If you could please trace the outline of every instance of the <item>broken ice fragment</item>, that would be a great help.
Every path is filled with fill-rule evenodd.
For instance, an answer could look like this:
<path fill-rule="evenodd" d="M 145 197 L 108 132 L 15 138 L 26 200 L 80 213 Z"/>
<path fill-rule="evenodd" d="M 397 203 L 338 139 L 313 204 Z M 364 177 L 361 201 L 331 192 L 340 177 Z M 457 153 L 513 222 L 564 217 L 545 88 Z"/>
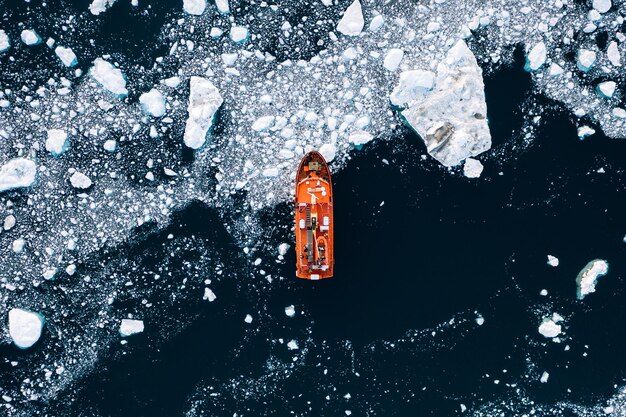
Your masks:
<path fill-rule="evenodd" d="M 354 0 L 354 2 L 347 8 L 337 26 L 337 30 L 341 33 L 348 36 L 355 36 L 360 34 L 363 29 L 364 25 L 364 20 L 360 0 Z"/>
<path fill-rule="evenodd" d="M 14 227 L 16 223 L 16 219 L 14 215 L 7 215 L 9 216 L 5 217 L 3 225 L 3 229 L 6 231 L 10 230 Z"/>
<path fill-rule="evenodd" d="M 89 71 L 89 74 L 101 85 L 107 90 L 120 98 L 124 97 L 128 94 L 128 90 L 126 88 L 126 80 L 124 75 L 121 70 L 113 66 L 113 65 L 101 58 L 96 58 L 93 63 L 93 65 Z"/>
<path fill-rule="evenodd" d="M 545 63 L 547 56 L 546 47 L 543 42 L 539 42 L 531 49 L 527 56 L 526 60 L 525 69 L 528 71 L 535 71 L 539 69 Z"/>
<path fill-rule="evenodd" d="M 15 345 L 23 350 L 34 345 L 40 338 L 44 322 L 43 316 L 37 313 L 17 308 L 12 308 L 8 314 L 8 321 L 9 333 Z"/>
<path fill-rule="evenodd" d="M 557 267 L 559 264 L 559 259 L 556 257 L 551 255 L 547 255 L 548 260 L 547 263 L 549 265 L 553 267 Z"/>
<path fill-rule="evenodd" d="M 215 0 L 215 3 L 217 8 L 219 12 L 223 14 L 227 14 L 230 13 L 229 2 L 228 0 Z"/>
<path fill-rule="evenodd" d="M 243 43 L 248 39 L 249 35 L 248 29 L 246 27 L 238 26 L 233 26 L 230 31 L 230 37 L 233 42 L 239 43 Z"/>
<path fill-rule="evenodd" d="M 549 373 L 544 371 L 540 379 L 540 382 L 543 383 L 547 383 L 549 377 Z"/>
<path fill-rule="evenodd" d="M 17 253 L 21 253 L 23 250 L 25 246 L 26 242 L 23 238 L 18 238 L 12 242 L 12 248 L 13 252 Z"/>
<path fill-rule="evenodd" d="M 279 255 L 284 256 L 287 252 L 290 247 L 291 246 L 287 243 L 281 243 L 278 247 L 278 251 Z"/>
<path fill-rule="evenodd" d="M 579 69 L 585 72 L 589 71 L 594 65 L 596 60 L 596 53 L 593 51 L 585 49 L 580 49 L 578 52 L 577 61 L 577 65 Z"/>
<path fill-rule="evenodd" d="M 142 320 L 126 319 L 122 319 L 119 330 L 120 335 L 123 337 L 127 337 L 144 331 L 144 324 Z"/>
<path fill-rule="evenodd" d="M 601 97 L 606 98 L 612 98 L 616 88 L 616 83 L 613 81 L 606 81 L 598 84 L 597 89 L 598 92 Z"/>
<path fill-rule="evenodd" d="M 395 87 L 390 95 L 390 101 L 394 106 L 403 107 L 429 91 L 433 88 L 435 80 L 435 73 L 423 70 L 412 70 L 408 71 L 405 71 L 400 74 L 399 84 Z"/>
<path fill-rule="evenodd" d="M 207 134 L 213 123 L 216 113 L 224 101 L 218 90 L 208 79 L 202 77 L 192 76 L 190 80 L 190 92 L 188 108 L 188 117 L 185 128 L 184 137 L 184 142 L 187 147 L 194 149 L 198 149 L 204 145 Z"/>
<path fill-rule="evenodd" d="M 617 42 L 613 41 L 609 44 L 609 45 L 607 49 L 607 56 L 609 60 L 613 66 L 621 66 L 621 60 L 620 53 L 619 51 Z"/>
<path fill-rule="evenodd" d="M 89 7 L 90 12 L 94 15 L 98 15 L 103 12 L 107 10 L 110 7 L 117 1 L 115 0 L 93 0 Z"/>
<path fill-rule="evenodd" d="M 216 298 L 216 296 L 212 290 L 208 288 L 206 288 L 204 289 L 203 300 L 208 300 L 209 302 L 213 302 Z"/>
<path fill-rule="evenodd" d="M 330 143 L 324 143 L 319 149 L 320 154 L 322 155 L 327 162 L 329 162 L 333 161 L 336 155 L 336 147 L 334 144 Z"/>
<path fill-rule="evenodd" d="M 448 52 L 445 59 L 438 64 L 434 89 L 415 98 L 401 114 L 409 126 L 417 132 L 426 145 L 428 153 L 445 166 L 455 166 L 468 157 L 477 155 L 491 148 L 491 137 L 486 117 L 487 111 L 482 73 L 473 54 L 464 41 L 460 39 Z"/>
<path fill-rule="evenodd" d="M 549 338 L 554 338 L 558 336 L 561 332 L 561 325 L 559 325 L 551 318 L 545 318 L 540 325 L 538 329 L 539 333 L 543 335 L 544 337 Z"/>
<path fill-rule="evenodd" d="M 285 307 L 285 314 L 289 317 L 294 317 L 295 315 L 295 307 L 292 305 Z"/>
<path fill-rule="evenodd" d="M 466 158 L 465 161 L 463 171 L 464 175 L 468 178 L 479 178 L 484 168 L 481 162 L 475 159 L 471 158 Z"/>
<path fill-rule="evenodd" d="M 392 72 L 396 71 L 400 64 L 404 56 L 404 50 L 396 48 L 391 48 L 388 52 L 384 58 L 383 65 L 387 70 Z"/>
<path fill-rule="evenodd" d="M 577 133 L 580 140 L 584 139 L 588 136 L 592 135 L 596 133 L 594 129 L 590 127 L 586 126 L 582 126 L 577 129 Z"/>
<path fill-rule="evenodd" d="M 592 7 L 600 13 L 605 13 L 609 11 L 612 5 L 612 4 L 611 0 L 593 0 Z"/>
<path fill-rule="evenodd" d="M 9 190 L 31 186 L 35 182 L 36 176 L 36 165 L 34 161 L 24 158 L 15 158 L 10 160 L 0 167 L 0 193 Z"/>
<path fill-rule="evenodd" d="M 68 135 L 65 131 L 58 129 L 49 129 L 47 132 L 47 137 L 45 145 L 46 150 L 56 157 L 64 153 L 69 147 Z"/>
<path fill-rule="evenodd" d="M 251 315 L 249 314 L 247 314 L 244 320 L 245 322 L 249 324 L 252 323 L 253 319 Z"/>
<path fill-rule="evenodd" d="M 4 30 L 0 30 L 0 53 L 4 52 L 10 48 L 10 40 L 8 36 Z"/>
<path fill-rule="evenodd" d="M 149 114 L 155 117 L 160 117 L 164 116 L 166 110 L 165 103 L 165 98 L 160 91 L 154 88 L 148 92 L 141 95 L 139 99 L 141 105 L 143 110 Z"/>
<path fill-rule="evenodd" d="M 273 126 L 275 118 L 274 116 L 262 116 L 257 119 L 252 125 L 252 129 L 258 132 L 260 132 L 265 131 L 269 129 Z"/>
<path fill-rule="evenodd" d="M 41 43 L 41 39 L 39 35 L 33 30 L 26 29 L 21 32 L 21 39 L 23 43 L 30 46 L 35 45 Z"/>
<path fill-rule="evenodd" d="M 186 13 L 193 15 L 201 15 L 204 13 L 206 6 L 206 0 L 183 0 L 183 8 Z"/>
<path fill-rule="evenodd" d="M 287 346 L 289 350 L 295 350 L 299 349 L 299 347 L 296 341 L 294 340 L 292 340 L 288 342 Z"/>
<path fill-rule="evenodd" d="M 55 53 L 62 62 L 66 67 L 72 67 L 77 65 L 78 61 L 76 56 L 72 49 L 67 47 L 59 46 L 55 48 Z"/>
<path fill-rule="evenodd" d="M 609 266 L 606 260 L 597 259 L 588 263 L 581 271 L 576 278 L 577 286 L 577 296 L 580 301 L 588 294 L 595 292 L 595 288 L 598 278 L 607 274 Z"/>
<path fill-rule="evenodd" d="M 90 178 L 84 174 L 78 171 L 75 171 L 70 178 L 70 182 L 73 187 L 79 189 L 87 189 L 92 186 L 92 182 Z"/>
<path fill-rule="evenodd" d="M 348 141 L 355 146 L 359 147 L 369 142 L 373 139 L 373 135 L 372 135 L 368 132 L 361 130 L 358 130 L 351 132 L 349 136 Z"/>

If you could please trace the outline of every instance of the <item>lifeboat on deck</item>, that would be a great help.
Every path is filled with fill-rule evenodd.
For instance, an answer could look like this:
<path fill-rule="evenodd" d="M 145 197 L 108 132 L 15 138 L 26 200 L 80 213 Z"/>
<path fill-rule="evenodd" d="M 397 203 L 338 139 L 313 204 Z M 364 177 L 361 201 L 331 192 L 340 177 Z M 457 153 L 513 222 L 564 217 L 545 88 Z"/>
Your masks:
<path fill-rule="evenodd" d="M 333 277 L 334 257 L 333 234 L 334 229 L 332 185 L 330 173 L 327 163 L 319 152 L 311 151 L 304 156 L 299 166 L 296 179 L 295 215 L 296 253 L 297 277 L 312 280 L 318 280 Z"/>

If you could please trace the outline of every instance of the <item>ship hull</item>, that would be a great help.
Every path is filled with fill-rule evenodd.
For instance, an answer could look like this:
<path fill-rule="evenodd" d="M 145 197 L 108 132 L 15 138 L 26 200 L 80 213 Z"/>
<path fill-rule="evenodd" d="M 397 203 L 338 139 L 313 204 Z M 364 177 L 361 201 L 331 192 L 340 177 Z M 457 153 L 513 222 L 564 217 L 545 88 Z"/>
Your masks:
<path fill-rule="evenodd" d="M 295 220 L 296 250 L 296 275 L 300 278 L 312 280 L 320 280 L 332 277 L 334 272 L 334 228 L 332 182 L 328 166 L 320 152 L 313 151 L 306 154 L 300 163 L 296 177 Z"/>

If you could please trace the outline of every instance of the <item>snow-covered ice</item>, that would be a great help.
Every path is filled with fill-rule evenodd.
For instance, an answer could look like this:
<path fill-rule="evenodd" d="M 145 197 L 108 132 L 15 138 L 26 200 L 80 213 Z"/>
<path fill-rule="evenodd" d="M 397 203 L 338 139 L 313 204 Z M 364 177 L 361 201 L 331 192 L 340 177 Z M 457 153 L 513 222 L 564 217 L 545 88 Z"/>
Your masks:
<path fill-rule="evenodd" d="M 345 35 L 352 36 L 358 35 L 362 32 L 364 25 L 364 19 L 361 4 L 359 0 L 355 0 L 345 11 L 341 19 L 337 25 L 337 31 Z"/>
<path fill-rule="evenodd" d="M 557 267 L 559 264 L 559 259 L 556 257 L 551 255 L 547 255 L 548 261 L 547 259 L 547 264 L 553 267 Z"/>
<path fill-rule="evenodd" d="M 248 39 L 249 35 L 249 32 L 247 28 L 243 26 L 233 26 L 230 30 L 230 37 L 233 42 L 240 43 L 244 42 Z"/>
<path fill-rule="evenodd" d="M 415 98 L 402 113 L 408 125 L 416 131 L 425 143 L 429 154 L 446 166 L 457 165 L 468 157 L 477 155 L 491 148 L 491 137 L 486 117 L 487 111 L 482 73 L 473 54 L 461 39 L 449 50 L 445 59 L 438 64 L 435 85 L 433 90 Z"/>
<path fill-rule="evenodd" d="M 561 325 L 557 324 L 552 318 L 545 318 L 540 325 L 537 331 L 542 335 L 547 338 L 554 338 L 558 336 L 561 332 Z"/>
<path fill-rule="evenodd" d="M 290 244 L 286 243 L 281 243 L 278 247 L 278 254 L 282 256 L 283 256 L 286 254 L 290 247 Z"/>
<path fill-rule="evenodd" d="M 93 0 L 89 6 L 89 8 L 90 12 L 94 15 L 99 15 L 99 14 L 104 12 L 114 4 L 117 0 Z"/>
<path fill-rule="evenodd" d="M 154 88 L 147 92 L 142 94 L 139 99 L 143 109 L 149 114 L 155 117 L 160 117 L 164 116 L 166 111 L 165 98 L 161 92 Z"/>
<path fill-rule="evenodd" d="M 257 118 L 251 127 L 254 131 L 260 132 L 265 131 L 269 129 L 273 126 L 275 118 L 274 116 L 264 116 Z"/>
<path fill-rule="evenodd" d="M 613 81 L 606 81 L 598 84 L 597 89 L 600 95 L 605 98 L 612 98 L 616 89 L 616 83 Z"/>
<path fill-rule="evenodd" d="M 55 53 L 57 56 L 66 67 L 71 67 L 76 66 L 78 62 L 77 57 L 71 48 L 60 46 L 55 47 Z"/>
<path fill-rule="evenodd" d="M 431 71 L 418 69 L 401 72 L 399 79 L 399 84 L 395 87 L 390 95 L 390 100 L 392 104 L 399 107 L 403 107 L 407 105 L 432 89 L 434 85 L 436 74 Z"/>
<path fill-rule="evenodd" d="M 369 142 L 373 139 L 373 135 L 366 131 L 361 130 L 358 130 L 351 132 L 348 139 L 350 143 L 354 145 L 355 146 L 361 146 Z"/>
<path fill-rule="evenodd" d="M 547 51 L 544 42 L 539 42 L 531 49 L 527 56 L 525 68 L 529 71 L 534 71 L 538 70 L 542 66 L 543 66 L 547 58 Z"/>
<path fill-rule="evenodd" d="M 605 13 L 609 11 L 612 5 L 612 4 L 611 0 L 593 0 L 592 7 L 600 13 Z"/>
<path fill-rule="evenodd" d="M 289 317 L 294 317 L 295 315 L 295 309 L 294 305 L 290 305 L 286 307 L 285 308 L 285 314 Z"/>
<path fill-rule="evenodd" d="M 122 319 L 119 329 L 119 332 L 122 337 L 127 337 L 144 331 L 144 323 L 142 320 L 130 319 Z"/>
<path fill-rule="evenodd" d="M 38 341 L 41 335 L 44 322 L 43 316 L 34 312 L 17 308 L 12 308 L 8 314 L 8 324 L 10 336 L 17 347 L 24 349 L 31 347 Z"/>
<path fill-rule="evenodd" d="M 93 65 L 89 71 L 90 75 L 108 91 L 119 97 L 124 97 L 128 94 L 128 90 L 126 88 L 126 80 L 124 75 L 121 70 L 112 65 L 112 64 L 101 58 L 96 58 L 93 63 Z"/>
<path fill-rule="evenodd" d="M 212 302 L 217 298 L 215 294 L 210 288 L 207 287 L 204 289 L 203 300 L 207 300 L 210 302 Z"/>
<path fill-rule="evenodd" d="M 68 135 L 64 130 L 58 129 L 49 129 L 47 132 L 47 137 L 45 145 L 46 150 L 54 156 L 59 156 L 65 152 L 69 148 L 69 144 Z"/>
<path fill-rule="evenodd" d="M 404 57 L 404 50 L 397 48 L 391 48 L 387 53 L 385 57 L 383 62 L 383 66 L 389 71 L 393 72 L 397 70 Z"/>
<path fill-rule="evenodd" d="M 252 323 L 253 319 L 253 317 L 249 314 L 247 314 L 244 319 L 245 322 L 249 324 Z"/>
<path fill-rule="evenodd" d="M 35 162 L 29 159 L 23 158 L 13 158 L 0 167 L 0 192 L 20 188 L 32 186 L 36 178 L 37 167 Z"/>
<path fill-rule="evenodd" d="M 186 13 L 193 15 L 202 15 L 206 8 L 206 0 L 183 0 L 183 8 Z"/>
<path fill-rule="evenodd" d="M 598 278 L 607 274 L 609 266 L 607 261 L 599 259 L 595 259 L 587 264 L 581 271 L 576 278 L 577 286 L 577 296 L 579 300 L 584 299 L 586 295 L 595 292 L 595 288 Z"/>
<path fill-rule="evenodd" d="M 28 29 L 24 29 L 21 33 L 20 37 L 23 43 L 30 46 L 35 45 L 41 43 L 41 38 L 34 30 Z"/>
<path fill-rule="evenodd" d="M 540 381 L 542 383 L 547 383 L 549 378 L 549 373 L 545 371 L 541 374 Z"/>
<path fill-rule="evenodd" d="M 590 70 L 594 65 L 596 61 L 596 52 L 586 49 L 581 48 L 578 52 L 577 59 L 577 65 L 579 69 L 586 72 Z"/>
<path fill-rule="evenodd" d="M 595 129 L 585 125 L 583 125 L 577 129 L 577 134 L 580 140 L 584 139 L 588 136 L 590 136 L 596 133 Z"/>
<path fill-rule="evenodd" d="M 229 0 L 215 0 L 215 3 L 217 8 L 219 12 L 223 14 L 227 14 L 230 13 Z"/>
<path fill-rule="evenodd" d="M 288 350 L 295 350 L 299 349 L 299 347 L 296 341 L 294 340 L 292 340 L 287 343 Z"/>
<path fill-rule="evenodd" d="M 621 66 L 621 58 L 617 42 L 613 41 L 611 41 L 607 49 L 607 57 L 613 66 Z"/>
<path fill-rule="evenodd" d="M 77 189 L 87 189 L 91 187 L 92 186 L 92 182 L 90 178 L 86 175 L 78 171 L 77 171 L 72 174 L 70 178 L 70 182 L 73 187 Z"/>
<path fill-rule="evenodd" d="M 223 99 L 218 90 L 212 82 L 205 78 L 194 76 L 190 80 L 190 92 L 188 108 L 188 117 L 186 123 L 184 135 L 184 141 L 185 145 L 193 149 L 198 149 L 204 145 L 207 134 L 213 123 L 214 118 L 218 110 L 223 103 Z"/>
<path fill-rule="evenodd" d="M 320 154 L 322 155 L 327 162 L 332 162 L 335 158 L 337 149 L 335 144 L 331 143 L 324 143 L 319 149 Z"/>
<path fill-rule="evenodd" d="M 473 158 L 466 158 L 464 164 L 463 171 L 464 175 L 468 178 L 479 178 L 484 168 L 481 162 Z"/>
<path fill-rule="evenodd" d="M 5 51 L 9 49 L 11 45 L 10 40 L 7 34 L 4 30 L 0 29 L 0 53 Z"/>

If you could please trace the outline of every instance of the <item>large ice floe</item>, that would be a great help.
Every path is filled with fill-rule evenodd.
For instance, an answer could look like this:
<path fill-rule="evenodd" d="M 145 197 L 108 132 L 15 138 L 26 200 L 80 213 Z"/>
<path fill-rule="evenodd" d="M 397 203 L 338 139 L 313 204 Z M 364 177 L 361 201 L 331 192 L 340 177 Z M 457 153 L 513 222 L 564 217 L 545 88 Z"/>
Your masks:
<path fill-rule="evenodd" d="M 193 149 L 197 149 L 203 146 L 206 140 L 207 134 L 212 125 L 217 111 L 223 103 L 223 99 L 215 85 L 205 78 L 199 77 L 191 77 L 190 82 L 190 92 L 188 108 L 188 116 L 185 128 L 184 137 L 184 143 L 189 147 Z"/>
<path fill-rule="evenodd" d="M 34 345 L 40 338 L 44 322 L 43 317 L 37 313 L 17 308 L 12 308 L 8 314 L 8 325 L 9 333 L 15 345 L 22 349 L 28 348 Z"/>
<path fill-rule="evenodd" d="M 588 263 L 581 271 L 576 278 L 577 288 L 577 296 L 579 300 L 584 299 L 587 295 L 596 291 L 595 285 L 596 286 L 598 278 L 607 274 L 609 266 L 607 261 L 598 259 L 596 259 Z"/>

